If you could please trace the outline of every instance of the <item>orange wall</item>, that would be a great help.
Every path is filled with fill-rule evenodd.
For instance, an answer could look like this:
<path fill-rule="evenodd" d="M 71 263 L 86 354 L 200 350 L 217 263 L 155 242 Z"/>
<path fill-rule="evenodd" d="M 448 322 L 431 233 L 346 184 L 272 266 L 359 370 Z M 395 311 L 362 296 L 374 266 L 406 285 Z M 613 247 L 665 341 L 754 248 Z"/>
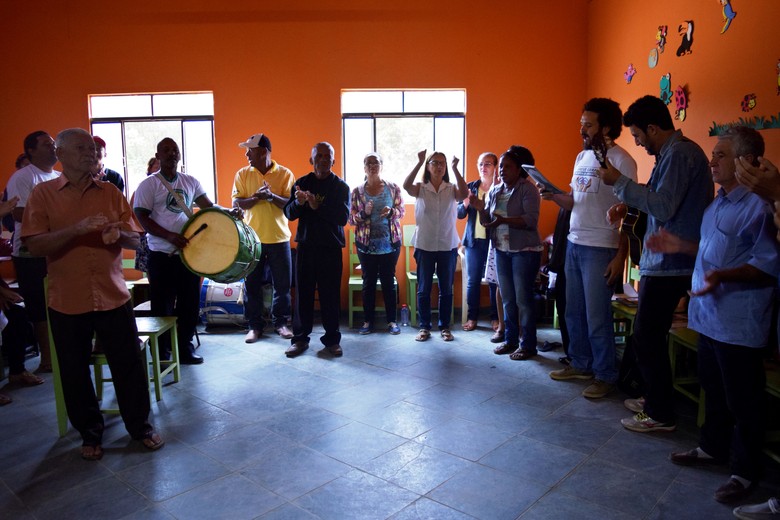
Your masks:
<path fill-rule="evenodd" d="M 707 136 L 714 121 L 720 124 L 754 116 L 777 116 L 780 111 L 780 98 L 777 94 L 778 78 L 777 66 L 780 59 L 780 32 L 776 29 L 780 14 L 780 3 L 776 0 L 733 0 L 732 4 L 737 15 L 728 30 L 722 34 L 722 10 L 718 0 L 634 2 L 619 0 L 590 0 L 589 9 L 587 95 L 613 97 L 625 109 L 635 100 L 645 94 L 659 95 L 659 82 L 662 75 L 670 71 L 673 88 L 679 85 L 688 87 L 689 105 L 685 121 L 675 121 L 676 126 L 701 146 L 709 156 L 717 138 Z M 635 147 L 627 131 L 619 142 L 632 153 L 639 165 L 639 179 L 646 182 L 654 161 L 640 148 Z M 649 68 L 647 58 L 654 43 L 658 25 L 669 25 L 666 49 L 655 68 Z M 682 57 L 675 56 L 682 39 L 676 30 L 683 20 L 694 20 L 693 53 Z M 767 146 L 767 158 L 780 163 L 780 129 L 762 130 Z M 752 93 L 757 95 L 757 107 L 751 112 L 742 112 L 740 103 L 744 96 Z M 639 70 L 629 86 L 625 83 L 623 75 L 630 62 Z M 669 107 L 674 115 L 675 104 L 673 100 Z"/>
<path fill-rule="evenodd" d="M 575 131 L 558 138 L 559 122 L 576 119 L 585 91 L 585 70 L 586 4 L 575 0 L 543 4 L 505 0 L 490 2 L 482 10 L 467 0 L 397 1 L 378 8 L 359 0 L 256 2 L 189 0 L 118 2 L 47 1 L 16 3 L 4 13 L 0 35 L 5 77 L 15 82 L 3 81 L 0 155 L 5 163 L 0 180 L 5 182 L 26 133 L 41 128 L 53 133 L 70 126 L 88 126 L 87 95 L 109 93 L 210 90 L 214 92 L 219 203 L 228 205 L 233 173 L 247 162 L 236 144 L 257 131 L 267 132 L 274 145 L 274 157 L 300 175 L 307 173 L 311 145 L 324 139 L 334 144 L 340 162 L 340 88 L 467 88 L 468 101 L 467 126 L 467 157 L 462 164 L 468 180 L 476 178 L 475 162 L 480 151 L 503 151 L 513 142 L 531 147 L 541 163 L 560 170 L 568 169 L 571 153 L 560 154 L 561 145 L 574 150 L 579 144 Z"/>
<path fill-rule="evenodd" d="M 578 122 L 583 101 L 590 96 L 611 96 L 625 107 L 641 95 L 658 92 L 658 77 L 669 68 L 674 85 L 684 81 L 691 86 L 689 117 L 679 126 L 709 152 L 713 139 L 705 136 L 712 121 L 730 121 L 740 116 L 739 101 L 749 91 L 759 95 L 756 114 L 778 114 L 774 66 L 780 54 L 776 24 L 780 7 L 776 0 L 734 0 L 738 16 L 726 35 L 720 35 L 720 9 L 715 0 L 635 2 L 616 0 L 552 0 L 545 2 L 499 0 L 478 4 L 464 0 L 396 1 L 377 8 L 360 0 L 290 1 L 284 3 L 195 0 L 103 2 L 41 0 L 33 3 L 13 2 L 0 21 L 0 46 L 5 80 L 0 88 L 0 155 L 6 167 L 0 169 L 0 180 L 5 184 L 25 134 L 41 128 L 53 133 L 70 126 L 88 127 L 87 98 L 88 94 L 209 90 L 214 91 L 218 201 L 228 205 L 233 173 L 246 162 L 236 144 L 257 131 L 267 132 L 274 142 L 274 157 L 300 175 L 307 173 L 310 145 L 328 139 L 339 151 L 341 143 L 339 94 L 341 88 L 467 88 L 467 156 L 462 164 L 468 180 L 476 179 L 475 160 L 482 150 L 502 151 L 515 142 L 530 147 L 544 172 L 564 186 L 568 183 L 574 156 L 580 148 Z M 679 38 L 672 29 L 658 68 L 648 71 L 645 57 L 654 43 L 655 26 L 664 23 L 672 27 L 691 16 L 697 24 L 693 56 L 675 58 Z M 645 179 L 652 164 L 624 135 L 622 143 L 640 162 L 640 177 Z M 552 231 L 556 210 L 545 203 L 540 228 L 542 236 Z M 766 131 L 770 157 L 777 158 L 778 130 Z M 628 87 L 621 75 L 630 61 L 640 70 Z"/>

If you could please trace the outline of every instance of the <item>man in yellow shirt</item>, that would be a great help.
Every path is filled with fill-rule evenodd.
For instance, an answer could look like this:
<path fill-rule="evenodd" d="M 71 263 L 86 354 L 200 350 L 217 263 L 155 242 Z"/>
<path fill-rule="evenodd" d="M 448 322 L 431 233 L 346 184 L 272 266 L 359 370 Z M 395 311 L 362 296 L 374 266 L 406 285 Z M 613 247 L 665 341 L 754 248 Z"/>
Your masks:
<path fill-rule="evenodd" d="M 268 137 L 260 132 L 238 146 L 245 148 L 249 166 L 240 169 L 235 176 L 232 194 L 233 205 L 244 210 L 244 220 L 258 234 L 262 247 L 261 258 L 252 273 L 247 276 L 245 283 L 245 316 L 249 323 L 249 330 L 245 339 L 246 343 L 254 343 L 261 337 L 264 328 L 262 287 L 265 281 L 264 273 L 267 264 L 273 286 L 273 299 L 271 311 L 274 330 L 284 339 L 290 339 L 293 335 L 286 323 L 290 317 L 291 301 L 290 289 L 292 276 L 290 240 L 291 236 L 288 220 L 281 210 L 290 197 L 292 187 L 295 179 L 291 171 L 271 158 L 272 145 Z"/>

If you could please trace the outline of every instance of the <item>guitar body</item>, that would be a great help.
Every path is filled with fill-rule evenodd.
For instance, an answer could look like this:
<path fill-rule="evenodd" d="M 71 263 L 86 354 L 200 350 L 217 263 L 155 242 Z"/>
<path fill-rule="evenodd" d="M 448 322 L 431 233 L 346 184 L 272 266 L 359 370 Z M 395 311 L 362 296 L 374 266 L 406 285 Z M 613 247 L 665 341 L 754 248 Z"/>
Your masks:
<path fill-rule="evenodd" d="M 629 255 L 630 259 L 633 264 L 639 265 L 640 261 L 643 244 L 643 240 L 647 229 L 647 214 L 633 207 L 627 206 L 627 212 L 622 224 L 621 229 L 627 236 L 629 241 Z"/>

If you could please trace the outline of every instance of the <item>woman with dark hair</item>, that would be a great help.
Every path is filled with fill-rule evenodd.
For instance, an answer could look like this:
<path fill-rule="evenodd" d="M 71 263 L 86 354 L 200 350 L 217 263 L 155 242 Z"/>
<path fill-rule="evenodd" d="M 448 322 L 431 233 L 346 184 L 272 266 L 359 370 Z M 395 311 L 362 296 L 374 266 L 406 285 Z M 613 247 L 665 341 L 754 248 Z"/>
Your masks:
<path fill-rule="evenodd" d="M 401 228 L 400 221 L 404 215 L 405 211 L 400 189 L 397 185 L 381 179 L 382 159 L 378 153 L 373 152 L 364 156 L 365 183 L 352 191 L 349 223 L 355 226 L 355 240 L 358 256 L 360 260 L 363 280 L 362 298 L 365 321 L 359 331 L 360 335 L 373 332 L 375 311 L 376 286 L 377 278 L 380 280 L 385 307 L 388 331 L 392 334 L 400 334 L 400 329 L 396 322 L 396 294 L 394 277 L 401 244 Z"/>
<path fill-rule="evenodd" d="M 499 286 L 503 301 L 505 328 L 505 342 L 494 349 L 495 354 L 510 354 L 512 360 L 526 360 L 537 355 L 536 319 L 534 309 L 533 288 L 540 262 L 542 245 L 537 228 L 540 203 L 540 196 L 534 184 L 527 179 L 527 173 L 522 169 L 522 164 L 534 164 L 534 159 L 529 149 L 519 146 L 512 146 L 500 157 L 499 170 L 500 183 L 491 189 L 485 203 L 475 202 L 485 208 L 480 212 L 485 227 L 490 230 L 491 240 L 496 252 L 496 266 L 498 274 Z M 520 327 L 522 327 L 522 340 L 520 340 Z"/>
<path fill-rule="evenodd" d="M 417 263 L 418 288 L 417 293 L 418 321 L 420 329 L 415 341 L 425 341 L 430 338 L 431 322 L 431 294 L 434 271 L 438 278 L 439 292 L 439 325 L 441 336 L 444 341 L 452 341 L 454 338 L 450 330 L 450 322 L 452 314 L 454 277 L 459 239 L 456 228 L 456 217 L 457 203 L 463 200 L 468 194 L 468 188 L 457 167 L 460 159 L 453 157 L 452 165 L 457 184 L 451 184 L 445 154 L 434 151 L 426 160 L 426 150 L 418 152 L 418 162 L 404 181 L 403 186 L 409 195 L 416 198 L 415 207 L 415 217 L 416 227 L 412 242 L 415 249 L 414 255 Z M 426 165 L 422 183 L 414 183 L 416 177 L 422 165 Z"/>
<path fill-rule="evenodd" d="M 147 235 L 145 232 L 141 233 L 139 245 L 136 250 L 135 265 L 134 264 L 135 269 L 144 273 L 148 273 L 148 260 L 150 253 Z M 147 163 L 147 177 L 160 170 L 160 161 L 154 155 Z M 133 203 L 135 192 L 131 197 L 131 204 Z"/>

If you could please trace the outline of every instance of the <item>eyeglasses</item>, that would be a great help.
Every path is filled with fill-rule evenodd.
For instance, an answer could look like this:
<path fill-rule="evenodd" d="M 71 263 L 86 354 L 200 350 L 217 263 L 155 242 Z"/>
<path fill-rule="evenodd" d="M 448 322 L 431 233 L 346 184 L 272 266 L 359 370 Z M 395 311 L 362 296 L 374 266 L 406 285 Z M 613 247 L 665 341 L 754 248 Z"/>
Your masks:
<path fill-rule="evenodd" d="M 432 160 L 428 161 L 428 164 L 436 166 L 439 166 L 446 165 L 446 161 L 440 160 Z"/>

